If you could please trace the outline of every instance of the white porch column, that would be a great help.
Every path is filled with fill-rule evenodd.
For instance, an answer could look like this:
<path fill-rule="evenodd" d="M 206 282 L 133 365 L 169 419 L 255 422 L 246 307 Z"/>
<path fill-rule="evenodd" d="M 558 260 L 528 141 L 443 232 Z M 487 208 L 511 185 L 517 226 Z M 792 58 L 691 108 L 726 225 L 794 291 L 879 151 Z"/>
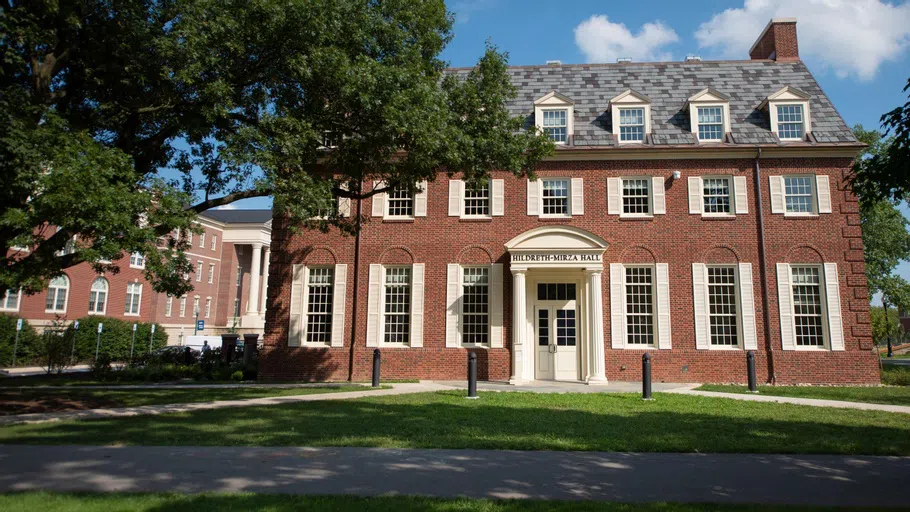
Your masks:
<path fill-rule="evenodd" d="M 267 302 L 267 292 L 269 276 L 270 254 L 270 246 L 266 246 L 263 265 L 263 277 L 261 301 L 259 311 L 261 315 L 265 314 Z"/>
<path fill-rule="evenodd" d="M 250 286 L 246 311 L 247 315 L 258 315 L 258 299 L 260 291 L 261 254 L 262 248 L 262 243 L 253 243 L 252 248 L 251 273 Z"/>
<path fill-rule="evenodd" d="M 513 340 L 512 347 L 512 375 L 510 379 L 510 384 L 518 384 L 526 381 L 525 368 L 525 360 L 531 348 L 527 344 L 526 336 L 527 332 L 526 323 L 526 269 L 512 270 L 513 282 L 513 289 L 512 298 L 513 304 L 512 327 Z"/>
<path fill-rule="evenodd" d="M 590 337 L 591 355 L 588 384 L 606 384 L 605 367 L 604 330 L 603 332 L 602 270 L 586 270 L 588 297 L 588 313 L 589 325 L 588 332 Z"/>

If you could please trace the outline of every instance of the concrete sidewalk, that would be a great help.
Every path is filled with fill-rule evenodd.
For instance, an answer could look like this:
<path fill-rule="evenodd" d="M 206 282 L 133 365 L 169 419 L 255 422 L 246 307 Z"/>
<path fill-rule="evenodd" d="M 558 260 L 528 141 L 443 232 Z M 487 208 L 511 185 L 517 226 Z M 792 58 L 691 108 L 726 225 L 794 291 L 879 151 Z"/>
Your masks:
<path fill-rule="evenodd" d="M 450 497 L 550 499 L 634 502 L 742 503 L 872 507 L 907 507 L 908 500 L 904 486 L 910 474 L 910 457 L 709 454 L 650 454 L 590 452 L 528 452 L 477 450 L 419 450 L 356 448 L 230 447 L 97 447 L 0 445 L 0 492 L 35 490 L 110 492 L 251 492 L 305 494 L 342 494 L 368 496 L 403 494 Z"/>
<path fill-rule="evenodd" d="M 759 394 L 727 393 L 723 392 L 701 391 L 694 389 L 697 385 L 663 390 L 669 393 L 718 398 L 725 398 L 746 401 L 782 403 L 819 407 L 826 407 L 881 411 L 899 413 L 910 414 L 910 406 L 905 406 L 859 402 L 778 396 Z"/>
<path fill-rule="evenodd" d="M 226 400 L 207 402 L 167 404 L 107 409 L 94 409 L 79 411 L 52 413 L 40 413 L 0 416 L 0 426 L 27 423 L 39 423 L 52 421 L 96 419 L 187 412 L 233 407 L 244 407 L 286 404 L 313 401 L 338 400 L 366 397 L 396 395 L 444 390 L 449 388 L 431 383 L 409 383 L 393 384 L 391 389 L 381 389 L 375 390 L 365 387 L 364 391 L 325 393 L 290 396 L 281 396 L 234 400 Z"/>

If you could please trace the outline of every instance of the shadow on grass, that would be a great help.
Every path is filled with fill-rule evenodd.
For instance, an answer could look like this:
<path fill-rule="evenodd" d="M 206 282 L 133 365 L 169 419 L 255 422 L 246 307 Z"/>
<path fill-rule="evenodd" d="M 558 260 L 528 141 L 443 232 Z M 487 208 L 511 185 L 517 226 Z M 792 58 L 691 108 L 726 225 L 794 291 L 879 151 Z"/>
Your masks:
<path fill-rule="evenodd" d="M 479 401 L 467 401 L 462 392 L 445 392 L 258 407 L 233 408 L 145 417 L 19 425 L 0 428 L 0 444 L 112 444 L 210 446 L 367 446 L 413 448 L 464 448 L 534 450 L 579 450 L 657 452 L 816 453 L 910 455 L 910 423 L 904 415 L 870 411 L 857 411 L 660 394 L 655 402 L 643 402 L 633 395 L 601 394 L 579 395 L 546 395 L 526 393 L 483 393 Z"/>

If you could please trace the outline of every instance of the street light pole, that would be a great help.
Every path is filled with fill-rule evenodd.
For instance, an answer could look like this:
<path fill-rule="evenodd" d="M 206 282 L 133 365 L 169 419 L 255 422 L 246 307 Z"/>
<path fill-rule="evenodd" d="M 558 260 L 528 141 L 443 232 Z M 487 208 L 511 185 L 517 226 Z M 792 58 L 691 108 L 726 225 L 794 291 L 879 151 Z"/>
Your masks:
<path fill-rule="evenodd" d="M 199 308 L 196 308 L 194 312 L 195 316 L 194 329 L 194 335 L 195 337 L 198 333 L 198 324 Z"/>

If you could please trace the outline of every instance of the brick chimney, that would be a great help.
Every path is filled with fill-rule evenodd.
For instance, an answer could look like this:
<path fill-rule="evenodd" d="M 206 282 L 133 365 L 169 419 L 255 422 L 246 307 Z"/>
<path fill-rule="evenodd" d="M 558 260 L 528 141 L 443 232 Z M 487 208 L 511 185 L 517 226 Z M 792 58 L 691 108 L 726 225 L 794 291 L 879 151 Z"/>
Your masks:
<path fill-rule="evenodd" d="M 770 59 L 780 61 L 794 61 L 799 60 L 796 24 L 796 18 L 772 18 L 750 50 L 750 58 L 754 60 L 761 59 Z"/>

